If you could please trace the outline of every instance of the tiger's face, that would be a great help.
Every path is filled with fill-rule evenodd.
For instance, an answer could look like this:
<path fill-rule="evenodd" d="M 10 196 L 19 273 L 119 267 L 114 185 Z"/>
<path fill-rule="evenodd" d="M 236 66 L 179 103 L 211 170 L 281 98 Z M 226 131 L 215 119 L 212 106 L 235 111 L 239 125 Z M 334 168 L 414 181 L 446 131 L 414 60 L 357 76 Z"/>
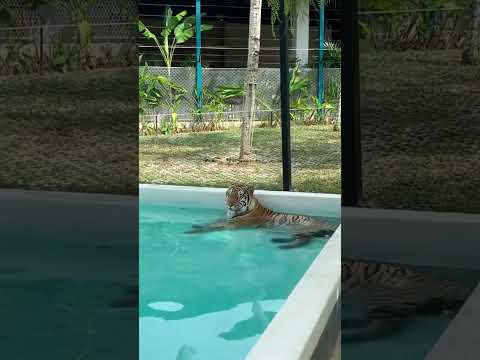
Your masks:
<path fill-rule="evenodd" d="M 254 190 L 250 187 L 246 185 L 240 184 L 240 185 L 236 184 L 227 189 L 226 196 L 227 218 L 233 218 L 237 216 L 243 215 L 251 211 L 254 205 L 254 199 L 253 194 Z"/>

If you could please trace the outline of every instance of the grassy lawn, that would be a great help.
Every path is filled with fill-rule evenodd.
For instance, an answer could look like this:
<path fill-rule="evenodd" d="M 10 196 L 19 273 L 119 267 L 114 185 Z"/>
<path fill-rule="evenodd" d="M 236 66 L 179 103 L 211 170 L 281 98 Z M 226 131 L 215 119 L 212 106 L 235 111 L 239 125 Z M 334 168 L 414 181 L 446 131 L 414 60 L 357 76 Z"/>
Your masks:
<path fill-rule="evenodd" d="M 478 177 L 480 173 L 480 122 L 478 117 L 480 112 L 480 66 L 460 66 L 460 51 L 441 51 L 371 52 L 361 55 L 363 107 L 361 115 L 364 205 L 374 207 L 415 209 L 441 211 L 480 212 L 480 198 L 478 188 Z"/>
<path fill-rule="evenodd" d="M 137 73 L 135 69 L 104 69 L 89 72 L 69 73 L 51 73 L 43 75 L 24 75 L 0 77 L 0 148 L 1 156 L 0 187 L 39 190 L 90 192 L 107 193 L 133 194 L 138 192 L 138 136 Z"/>
<path fill-rule="evenodd" d="M 248 182 L 265 189 L 281 189 L 281 152 L 280 129 L 254 129 L 254 152 L 258 161 L 251 163 L 231 163 L 222 159 L 239 156 L 239 130 L 166 136 L 140 137 L 140 158 L 138 158 L 138 76 L 135 69 L 104 69 L 91 72 L 0 77 L 0 144 L 1 158 L 0 187 L 51 190 L 114 193 L 137 193 L 138 181 L 146 183 L 210 186 L 226 186 L 237 181 Z M 361 55 L 363 107 L 361 115 L 364 206 L 449 211 L 480 212 L 478 177 L 480 173 L 480 120 L 480 66 L 461 66 L 459 51 L 408 51 L 399 53 L 373 52 Z M 296 191 L 340 193 L 340 133 L 321 126 L 292 128 L 293 185 Z"/>
<path fill-rule="evenodd" d="M 238 157 L 240 142 L 240 133 L 239 129 L 215 132 L 177 134 L 173 136 L 140 136 L 140 182 L 145 183 L 226 187 L 235 182 L 244 182 L 252 184 L 261 189 L 279 190 L 282 188 L 281 139 L 280 129 L 259 128 L 254 130 L 253 144 L 256 161 L 249 163 L 228 162 L 224 159 Z M 341 157 L 340 146 L 340 132 L 336 132 L 325 126 L 292 127 L 292 180 L 295 191 L 340 193 L 340 161 Z M 220 158 L 215 161 L 210 161 L 216 157 Z"/>

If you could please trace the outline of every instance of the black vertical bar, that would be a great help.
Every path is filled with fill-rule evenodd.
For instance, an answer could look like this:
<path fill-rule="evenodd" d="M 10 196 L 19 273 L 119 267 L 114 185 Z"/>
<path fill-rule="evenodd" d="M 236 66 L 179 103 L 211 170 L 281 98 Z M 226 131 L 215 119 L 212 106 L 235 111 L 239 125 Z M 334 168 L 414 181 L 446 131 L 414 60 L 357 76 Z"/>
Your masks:
<path fill-rule="evenodd" d="M 282 140 L 282 153 L 283 175 L 283 191 L 291 191 L 291 155 L 290 132 L 290 126 L 289 81 L 288 45 L 288 21 L 285 12 L 285 0 L 280 0 L 280 71 L 281 93 L 281 118 Z"/>
<path fill-rule="evenodd" d="M 342 64 L 342 111 L 341 115 L 342 121 L 342 131 L 341 135 L 342 153 L 342 206 L 356 206 L 361 198 L 362 182 L 361 176 L 362 172 L 361 166 L 360 107 L 359 98 L 360 94 L 359 77 L 359 45 L 358 18 L 357 14 L 358 8 L 358 0 L 344 1 L 343 18 Z"/>
<path fill-rule="evenodd" d="M 40 28 L 40 50 L 39 58 L 40 63 L 39 65 L 40 67 L 39 70 L 41 74 L 43 71 L 43 67 L 44 49 L 44 30 L 43 26 L 41 27 Z"/>

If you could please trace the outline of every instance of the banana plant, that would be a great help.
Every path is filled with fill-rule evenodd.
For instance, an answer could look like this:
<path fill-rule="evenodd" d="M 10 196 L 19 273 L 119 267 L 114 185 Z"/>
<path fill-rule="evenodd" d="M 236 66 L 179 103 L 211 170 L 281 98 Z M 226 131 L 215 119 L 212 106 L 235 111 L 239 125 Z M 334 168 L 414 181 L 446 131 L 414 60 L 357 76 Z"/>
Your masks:
<path fill-rule="evenodd" d="M 166 104 L 170 109 L 172 124 L 175 131 L 177 120 L 177 111 L 179 103 L 186 92 L 173 82 L 171 78 L 171 70 L 175 51 L 177 47 L 191 39 L 195 34 L 195 16 L 187 16 L 187 11 L 182 11 L 174 15 L 171 9 L 167 7 L 164 25 L 160 33 L 160 38 L 155 34 L 149 30 L 147 26 L 141 21 L 138 22 L 138 31 L 147 39 L 154 42 L 159 50 L 167 71 L 167 77 L 157 77 L 159 87 L 168 94 L 164 97 L 167 99 Z M 213 28 L 211 25 L 202 25 L 201 31 L 207 31 Z"/>
<path fill-rule="evenodd" d="M 184 99 L 186 92 L 184 88 L 163 76 L 151 74 L 148 68 L 148 63 L 139 72 L 139 90 L 140 114 L 145 114 L 147 110 L 163 104 L 170 112 L 171 121 L 169 123 L 165 123 L 162 132 L 166 134 L 169 134 L 176 131 L 178 119 L 178 108 L 182 99 Z"/>
<path fill-rule="evenodd" d="M 153 41 L 156 45 L 160 52 L 168 73 L 168 77 L 170 78 L 174 54 L 177 46 L 186 42 L 192 38 L 195 34 L 195 16 L 187 16 L 187 11 L 182 11 L 174 16 L 171 8 L 167 8 L 166 13 L 164 26 L 160 34 L 161 36 L 161 40 L 155 34 L 148 29 L 142 21 L 138 21 L 138 28 L 140 33 L 147 39 Z M 206 31 L 210 30 L 214 27 L 210 25 L 202 25 L 201 31 Z"/>
<path fill-rule="evenodd" d="M 147 110 L 159 104 L 162 98 L 162 95 L 159 90 L 157 86 L 158 82 L 156 76 L 151 74 L 149 71 L 148 64 L 139 70 L 139 104 L 140 114 L 146 114 Z"/>
<path fill-rule="evenodd" d="M 77 26 L 78 40 L 78 44 L 80 48 L 80 60 L 86 67 L 94 67 L 94 62 L 91 48 L 93 33 L 90 18 L 90 13 L 99 2 L 98 0 L 37 0 L 30 2 L 35 5 L 50 4 L 59 9 L 66 11 L 71 16 L 72 20 Z"/>

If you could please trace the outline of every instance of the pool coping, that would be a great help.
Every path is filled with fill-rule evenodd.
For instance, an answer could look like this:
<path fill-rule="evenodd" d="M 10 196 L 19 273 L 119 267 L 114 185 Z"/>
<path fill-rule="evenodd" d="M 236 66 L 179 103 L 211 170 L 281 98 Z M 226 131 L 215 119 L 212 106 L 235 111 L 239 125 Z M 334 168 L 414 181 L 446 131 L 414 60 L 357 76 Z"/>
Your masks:
<path fill-rule="evenodd" d="M 424 360 L 455 360 L 460 359 L 467 360 L 469 359 L 474 360 L 478 359 L 478 332 L 472 331 L 477 325 L 480 318 L 480 286 L 478 284 L 455 317 L 450 323 L 447 328 L 439 338 Z"/>
<path fill-rule="evenodd" d="M 279 311 L 267 327 L 255 345 L 249 352 L 245 360 L 304 360 L 311 359 L 317 344 L 338 301 L 340 294 L 341 272 L 341 224 L 299 281 Z M 330 216 L 340 217 L 340 195 L 330 194 L 306 193 L 256 190 L 255 194 L 264 205 L 278 211 L 299 212 L 309 215 L 319 211 L 326 213 Z M 200 202 L 203 207 L 217 208 L 223 207 L 226 188 L 219 188 L 140 184 L 139 190 L 140 198 L 148 196 L 149 200 L 178 204 L 185 203 Z M 328 352 L 333 349 L 324 349 Z"/>
<path fill-rule="evenodd" d="M 341 225 L 340 225 L 289 296 L 284 304 L 255 345 L 248 354 L 245 360 L 310 360 L 332 312 L 340 296 L 341 268 Z M 319 289 L 329 289 L 323 293 Z M 333 349 L 324 349 L 329 352 Z"/>
<path fill-rule="evenodd" d="M 77 204 L 87 203 L 91 203 L 108 205 L 129 206 L 135 205 L 139 197 L 135 195 L 116 194 L 94 193 L 71 192 L 57 191 L 50 191 L 34 190 L 20 189 L 0 188 L 0 198 L 4 201 L 37 201 L 79 203 Z"/>
<path fill-rule="evenodd" d="M 341 217 L 340 204 L 340 195 L 336 194 L 313 193 L 291 192 L 260 190 L 255 190 L 255 196 L 266 206 L 274 209 L 278 211 L 283 211 L 291 213 L 296 213 L 300 212 L 309 214 L 320 211 L 328 216 L 337 217 Z M 223 207 L 226 188 L 199 187 L 167 185 L 147 184 L 139 184 L 139 197 L 148 195 L 150 200 L 157 200 L 163 203 L 179 205 L 183 203 L 190 204 L 200 201 L 203 208 L 216 208 Z M 164 190 L 161 195 L 155 192 L 160 189 Z M 204 196 L 208 193 L 208 197 Z"/>
<path fill-rule="evenodd" d="M 353 258 L 362 260 L 405 264 L 403 265 L 469 269 L 480 269 L 480 264 L 478 260 L 480 252 L 480 243 L 477 238 L 480 231 L 480 214 L 402 210 L 370 208 L 362 208 L 342 207 L 342 221 L 346 232 L 342 242 L 342 256 L 346 258 Z"/>

